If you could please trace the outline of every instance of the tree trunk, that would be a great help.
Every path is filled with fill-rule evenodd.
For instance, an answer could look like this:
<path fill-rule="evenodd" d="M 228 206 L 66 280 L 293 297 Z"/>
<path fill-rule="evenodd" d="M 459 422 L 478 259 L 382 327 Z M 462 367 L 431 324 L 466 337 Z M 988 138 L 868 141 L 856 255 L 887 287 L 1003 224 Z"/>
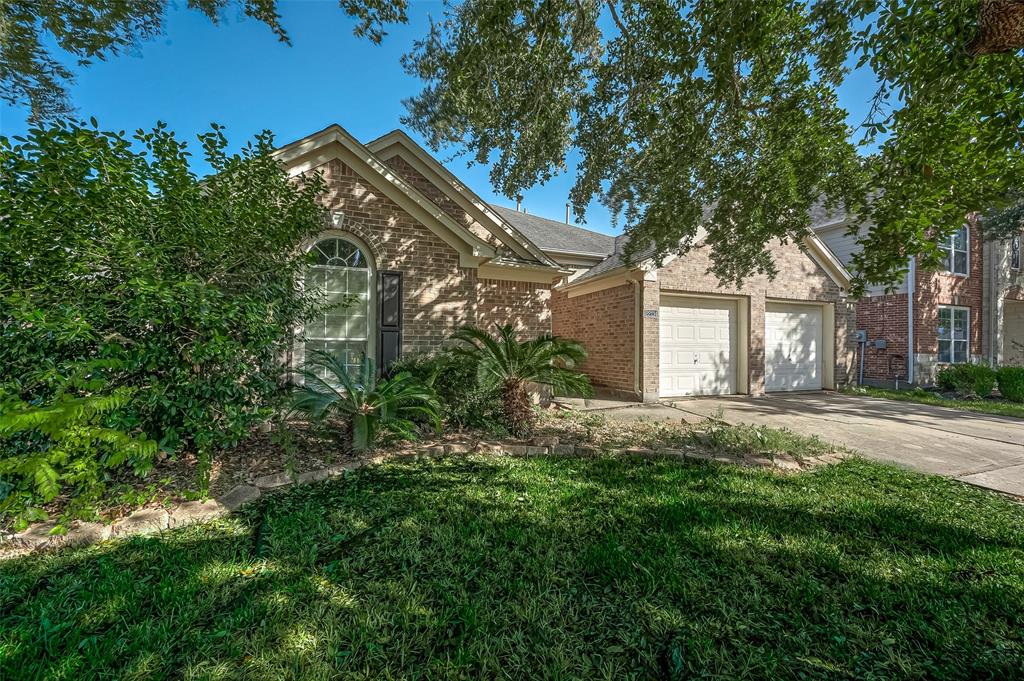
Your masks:
<path fill-rule="evenodd" d="M 512 436 L 519 438 L 525 438 L 532 432 L 536 417 L 526 386 L 522 381 L 511 380 L 504 383 L 502 390 L 502 408 L 505 424 Z"/>
<path fill-rule="evenodd" d="M 1024 0 L 980 0 L 979 7 L 978 33 L 968 47 L 969 53 L 974 56 L 1017 51 L 1024 48 Z"/>

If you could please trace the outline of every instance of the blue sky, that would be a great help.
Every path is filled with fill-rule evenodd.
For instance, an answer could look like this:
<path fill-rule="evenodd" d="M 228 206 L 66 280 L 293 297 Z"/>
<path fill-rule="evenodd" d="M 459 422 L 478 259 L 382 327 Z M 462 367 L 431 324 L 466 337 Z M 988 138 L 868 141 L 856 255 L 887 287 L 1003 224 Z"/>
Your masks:
<path fill-rule="evenodd" d="M 216 122 L 227 126 L 228 138 L 236 147 L 262 129 L 270 129 L 282 145 L 337 122 L 365 142 L 400 126 L 402 100 L 419 92 L 420 83 L 403 72 L 398 59 L 427 31 L 429 15 L 440 19 L 444 5 L 435 1 L 411 0 L 409 25 L 392 27 L 380 47 L 351 35 L 352 23 L 332 0 L 306 0 L 281 3 L 283 24 L 292 39 L 292 47 L 279 43 L 265 25 L 230 12 L 221 26 L 214 26 L 200 13 L 187 10 L 183 1 L 169 14 L 164 35 L 127 53 L 76 71 L 77 77 L 70 94 L 81 118 L 95 117 L 101 128 L 133 131 L 163 120 L 180 135 L 190 140 Z M 524 205 L 531 213 L 562 220 L 573 179 L 571 172 L 524 193 Z M 466 160 L 453 157 L 455 149 L 440 153 L 439 160 L 486 199 L 508 206 L 514 203 L 492 192 L 484 166 L 466 167 Z M 856 74 L 840 93 L 854 125 L 863 121 L 874 80 L 867 74 Z M 0 133 L 15 136 L 26 130 L 26 111 L 0 104 Z M 614 234 L 607 211 L 595 201 L 587 210 L 586 227 Z M 194 170 L 203 175 L 207 169 L 197 159 Z"/>

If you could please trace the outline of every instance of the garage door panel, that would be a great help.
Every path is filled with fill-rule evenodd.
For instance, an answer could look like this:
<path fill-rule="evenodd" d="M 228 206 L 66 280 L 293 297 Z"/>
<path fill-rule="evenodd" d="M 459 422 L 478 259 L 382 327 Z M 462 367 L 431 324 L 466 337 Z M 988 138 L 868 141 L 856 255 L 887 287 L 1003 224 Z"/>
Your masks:
<path fill-rule="evenodd" d="M 765 386 L 767 391 L 813 390 L 822 388 L 823 322 L 822 308 L 817 306 L 793 304 L 771 303 L 766 306 L 765 327 L 766 348 L 765 359 Z"/>
<path fill-rule="evenodd" d="M 673 297 L 663 298 L 659 314 L 660 324 L 660 395 L 673 396 L 711 394 L 726 394 L 735 392 L 735 377 L 734 354 L 736 318 L 736 301 Z"/>

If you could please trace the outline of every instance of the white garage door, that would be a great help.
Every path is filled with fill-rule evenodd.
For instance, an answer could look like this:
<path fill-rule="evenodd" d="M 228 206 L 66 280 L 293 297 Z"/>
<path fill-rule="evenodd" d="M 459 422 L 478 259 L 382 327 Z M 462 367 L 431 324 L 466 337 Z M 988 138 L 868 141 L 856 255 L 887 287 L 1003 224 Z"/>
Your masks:
<path fill-rule="evenodd" d="M 736 392 L 735 349 L 736 327 L 736 302 L 732 301 L 664 296 L 661 300 L 659 315 L 660 323 L 660 397 L 711 394 L 730 394 Z"/>
<path fill-rule="evenodd" d="M 766 359 L 765 363 L 766 371 L 765 382 L 767 391 L 813 390 L 822 388 L 822 339 L 823 319 L 821 306 L 769 303 L 766 306 Z"/>

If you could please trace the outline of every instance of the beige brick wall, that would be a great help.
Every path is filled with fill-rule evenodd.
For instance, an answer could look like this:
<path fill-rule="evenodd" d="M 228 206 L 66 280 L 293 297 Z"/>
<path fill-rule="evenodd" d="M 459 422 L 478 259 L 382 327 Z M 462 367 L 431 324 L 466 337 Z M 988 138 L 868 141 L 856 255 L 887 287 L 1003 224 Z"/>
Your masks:
<path fill-rule="evenodd" d="M 494 332 L 494 325 L 512 324 L 522 337 L 535 337 L 543 333 L 551 333 L 551 285 L 533 283 L 486 279 L 478 279 L 476 283 L 477 309 L 477 324 L 489 331 Z"/>
<path fill-rule="evenodd" d="M 457 251 L 393 202 L 376 187 L 340 161 L 333 160 L 315 169 L 323 173 L 329 188 L 322 201 L 329 210 L 344 213 L 344 219 L 340 229 L 354 234 L 367 244 L 379 269 L 403 272 L 403 352 L 426 351 L 436 348 L 456 328 L 465 324 L 513 323 L 528 336 L 550 331 L 550 287 L 546 285 L 478 279 L 476 269 L 461 267 Z"/>
<path fill-rule="evenodd" d="M 842 291 L 821 268 L 796 245 L 776 243 L 771 249 L 778 271 L 774 281 L 763 275 L 751 276 L 742 286 L 720 285 L 716 277 L 708 272 L 711 266 L 710 248 L 698 248 L 673 261 L 657 272 L 656 281 L 644 282 L 644 310 L 658 310 L 660 295 L 664 293 L 722 294 L 743 297 L 749 306 L 750 335 L 748 344 L 749 390 L 751 394 L 763 394 L 765 369 L 764 334 L 766 299 L 835 303 L 835 374 L 837 385 L 848 382 L 852 371 L 854 352 L 852 333 L 854 326 L 855 306 L 840 301 Z M 643 325 L 643 392 L 648 396 L 657 394 L 659 378 L 659 337 L 658 318 L 645 318 Z"/>
<path fill-rule="evenodd" d="M 439 207 L 450 217 L 471 231 L 477 236 L 500 250 L 508 249 L 488 230 L 470 215 L 452 199 L 400 156 L 395 155 L 383 161 L 399 175 Z"/>
<path fill-rule="evenodd" d="M 623 285 L 589 294 L 569 298 L 566 292 L 554 291 L 552 295 L 553 331 L 555 335 L 574 339 L 582 343 L 588 352 L 588 358 L 581 368 L 590 378 L 595 387 L 635 394 L 635 296 L 633 284 Z"/>

